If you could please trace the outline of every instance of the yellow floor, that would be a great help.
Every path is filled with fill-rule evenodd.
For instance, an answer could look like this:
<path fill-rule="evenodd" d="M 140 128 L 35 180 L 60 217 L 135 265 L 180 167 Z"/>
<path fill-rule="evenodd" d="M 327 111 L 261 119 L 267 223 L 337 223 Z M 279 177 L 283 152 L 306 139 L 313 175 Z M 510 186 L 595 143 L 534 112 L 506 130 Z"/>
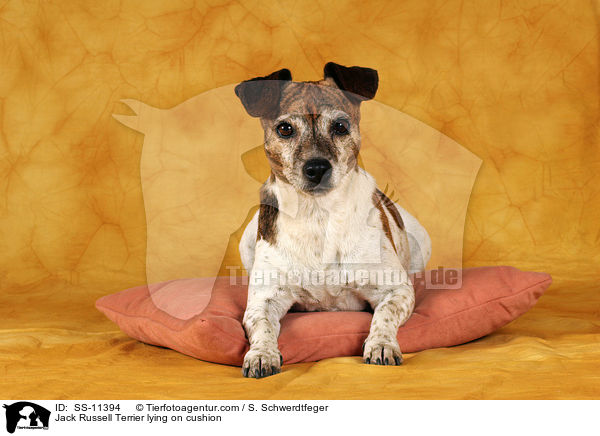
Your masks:
<path fill-rule="evenodd" d="M 599 275 L 589 275 L 576 280 L 557 279 L 532 311 L 492 335 L 464 345 L 406 355 L 405 363 L 400 367 L 365 366 L 359 357 L 345 357 L 285 366 L 281 374 L 261 380 L 243 379 L 239 368 L 202 362 L 173 351 L 143 344 L 127 337 L 93 308 L 94 290 L 71 289 L 61 283 L 51 283 L 27 289 L 27 304 L 13 304 L 9 311 L 9 298 L 0 299 L 0 360 L 3 368 L 0 389 L 5 397 L 44 399 L 418 399 L 591 399 L 600 397 L 600 311 Z M 43 302 L 45 311 L 35 305 L 36 298 L 49 293 L 58 296 Z M 10 326 L 23 325 L 27 328 L 15 328 Z M 69 295 L 79 297 L 70 301 Z"/>

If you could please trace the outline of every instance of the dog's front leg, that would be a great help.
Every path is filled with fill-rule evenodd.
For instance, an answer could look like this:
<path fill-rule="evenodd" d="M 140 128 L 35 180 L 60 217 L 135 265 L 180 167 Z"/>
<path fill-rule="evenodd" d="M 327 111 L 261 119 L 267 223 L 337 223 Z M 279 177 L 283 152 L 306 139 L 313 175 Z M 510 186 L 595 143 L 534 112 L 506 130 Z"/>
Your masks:
<path fill-rule="evenodd" d="M 280 329 L 280 320 L 287 312 L 294 302 L 291 291 L 282 287 L 256 286 L 250 285 L 248 291 L 248 303 L 243 319 L 243 323 L 250 345 L 250 350 L 245 354 L 242 370 L 244 376 L 259 378 L 279 373 L 283 362 L 277 343 Z"/>
<path fill-rule="evenodd" d="M 377 289 L 366 298 L 373 308 L 374 312 L 369 334 L 364 343 L 363 359 L 366 364 L 388 365 L 400 365 L 403 361 L 401 352 L 397 340 L 398 328 L 406 322 L 411 315 L 414 308 L 415 300 L 414 290 L 411 283 L 407 283 L 392 289 Z"/>

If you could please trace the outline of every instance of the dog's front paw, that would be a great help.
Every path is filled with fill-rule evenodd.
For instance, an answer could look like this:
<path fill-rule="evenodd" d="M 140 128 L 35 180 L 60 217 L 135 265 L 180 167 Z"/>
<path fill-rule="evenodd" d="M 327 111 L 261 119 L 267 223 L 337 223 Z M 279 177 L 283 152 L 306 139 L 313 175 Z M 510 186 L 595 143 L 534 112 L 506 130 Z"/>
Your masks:
<path fill-rule="evenodd" d="M 245 355 L 242 368 L 242 372 L 245 377 L 249 377 L 260 378 L 276 374 L 281 372 L 281 366 L 283 363 L 283 359 L 281 354 L 277 348 L 273 349 L 263 349 L 251 348 Z"/>
<path fill-rule="evenodd" d="M 364 345 L 363 356 L 363 360 L 365 364 L 386 365 L 401 365 L 403 361 L 402 353 L 397 342 L 393 343 L 367 339 Z"/>

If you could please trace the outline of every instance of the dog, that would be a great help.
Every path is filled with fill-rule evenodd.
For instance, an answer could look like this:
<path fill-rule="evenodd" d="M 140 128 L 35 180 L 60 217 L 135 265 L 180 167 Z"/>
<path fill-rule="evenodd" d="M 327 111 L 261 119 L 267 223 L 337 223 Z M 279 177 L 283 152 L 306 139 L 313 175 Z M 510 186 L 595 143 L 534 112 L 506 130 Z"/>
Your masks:
<path fill-rule="evenodd" d="M 290 309 L 300 311 L 358 311 L 372 308 L 373 315 L 370 331 L 363 345 L 363 361 L 368 364 L 401 365 L 403 358 L 396 337 L 398 328 L 411 316 L 415 302 L 414 289 L 407 273 L 423 270 L 431 254 L 431 242 L 426 231 L 416 219 L 377 188 L 374 178 L 357 164 L 361 142 L 359 125 L 361 102 L 374 98 L 378 87 L 377 70 L 361 67 L 347 67 L 330 62 L 324 66 L 324 79 L 312 82 L 293 82 L 289 69 L 283 69 L 266 76 L 244 81 L 236 86 L 235 92 L 249 115 L 260 119 L 264 134 L 265 153 L 271 168 L 271 175 L 261 188 L 259 209 L 246 227 L 240 242 L 240 256 L 249 276 L 248 298 L 243 323 L 250 345 L 242 366 L 243 376 L 259 378 L 279 373 L 284 362 L 277 343 L 281 319 Z M 315 277 L 315 273 L 333 278 L 327 282 L 303 278 Z M 381 280 L 383 270 L 395 274 L 396 280 Z M 302 280 L 287 280 L 291 275 Z"/>

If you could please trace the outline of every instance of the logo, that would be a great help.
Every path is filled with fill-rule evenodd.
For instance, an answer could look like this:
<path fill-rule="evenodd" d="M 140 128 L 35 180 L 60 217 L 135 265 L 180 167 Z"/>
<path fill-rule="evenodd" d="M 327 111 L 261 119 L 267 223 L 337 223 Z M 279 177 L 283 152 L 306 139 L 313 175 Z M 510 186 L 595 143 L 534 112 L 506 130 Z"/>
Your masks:
<path fill-rule="evenodd" d="M 42 429 L 47 430 L 49 425 L 50 411 L 34 403 L 22 401 L 23 402 L 17 402 L 11 405 L 2 405 L 6 410 L 6 428 L 9 433 L 14 433 L 16 429 Z"/>
<path fill-rule="evenodd" d="M 228 85 L 197 95 L 169 109 L 160 109 L 132 99 L 121 100 L 134 114 L 112 116 L 122 124 L 144 134 L 140 171 L 147 226 L 146 277 L 149 284 L 170 280 L 174 277 L 211 277 L 227 275 L 227 270 L 237 267 L 242 274 L 237 241 L 256 212 L 259 188 L 271 176 L 271 167 L 264 151 L 264 132 L 260 124 L 246 113 L 234 91 L 235 85 Z M 373 100 L 361 108 L 361 131 L 363 146 L 360 154 L 361 166 L 373 176 L 391 201 L 409 209 L 400 213 L 406 227 L 409 248 L 414 248 L 412 259 L 427 259 L 421 243 L 425 238 L 414 222 L 420 221 L 435 244 L 428 265 L 419 264 L 414 270 L 431 269 L 440 266 L 445 269 L 462 268 L 464 233 L 470 194 L 482 160 L 444 134 L 400 111 Z M 280 213 L 296 218 L 302 203 L 292 188 L 287 202 L 278 205 Z M 157 307 L 175 317 L 187 320 L 188 314 L 163 301 L 153 287 L 150 292 Z M 362 228 L 376 235 L 382 217 L 378 205 L 372 208 Z M 380 244 L 363 251 L 373 257 L 360 262 L 379 263 Z M 336 263 L 336 250 L 322 250 L 324 263 Z M 445 278 L 455 281 L 455 277 L 438 276 L 432 285 Z M 337 224 L 331 223 L 331 231 L 337 234 Z M 380 233 L 383 242 L 390 237 Z M 390 134 L 389 126 L 394 126 L 394 134 Z M 329 210 L 323 208 L 324 218 Z"/>

